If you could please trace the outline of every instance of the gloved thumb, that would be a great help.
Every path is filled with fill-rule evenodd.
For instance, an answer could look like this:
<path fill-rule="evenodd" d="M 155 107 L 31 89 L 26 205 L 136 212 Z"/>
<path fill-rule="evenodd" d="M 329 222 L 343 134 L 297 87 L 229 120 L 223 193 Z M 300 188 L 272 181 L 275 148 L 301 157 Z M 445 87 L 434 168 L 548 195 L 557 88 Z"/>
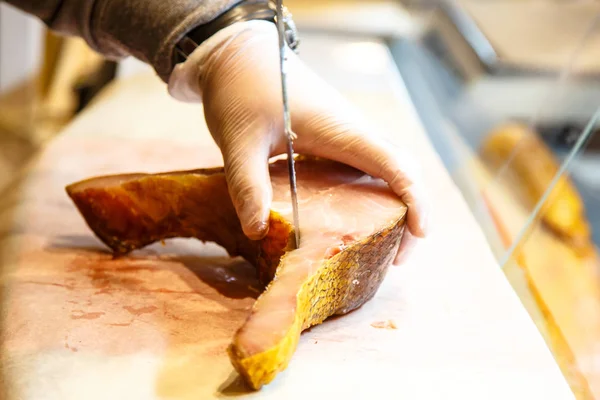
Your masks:
<path fill-rule="evenodd" d="M 264 237 L 268 232 L 270 208 L 272 199 L 272 190 L 269 173 L 268 164 L 269 155 L 266 150 L 268 146 L 255 145 L 235 146 L 223 150 L 225 172 L 230 196 L 239 218 L 244 234 L 252 240 L 258 240 Z"/>

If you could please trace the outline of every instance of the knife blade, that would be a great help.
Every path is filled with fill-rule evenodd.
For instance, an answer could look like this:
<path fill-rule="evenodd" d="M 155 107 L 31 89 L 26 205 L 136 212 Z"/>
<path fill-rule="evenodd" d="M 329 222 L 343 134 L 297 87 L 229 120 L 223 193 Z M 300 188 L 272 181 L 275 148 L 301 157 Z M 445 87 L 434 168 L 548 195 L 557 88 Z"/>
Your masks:
<path fill-rule="evenodd" d="M 297 137 L 292 130 L 287 88 L 287 55 L 286 57 L 287 47 L 285 37 L 284 13 L 283 0 L 276 0 L 276 18 L 279 41 L 280 69 L 283 109 L 284 131 L 287 138 L 287 158 L 293 216 L 294 232 L 295 234 L 296 248 L 300 247 L 300 231 L 296 175 L 293 145 L 293 140 Z"/>

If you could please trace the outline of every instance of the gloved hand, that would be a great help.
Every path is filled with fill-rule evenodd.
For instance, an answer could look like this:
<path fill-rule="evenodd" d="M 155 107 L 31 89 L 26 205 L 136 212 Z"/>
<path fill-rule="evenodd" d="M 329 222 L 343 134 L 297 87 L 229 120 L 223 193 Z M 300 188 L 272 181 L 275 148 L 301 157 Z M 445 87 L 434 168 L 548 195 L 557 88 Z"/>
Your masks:
<path fill-rule="evenodd" d="M 185 63 L 176 66 L 169 82 L 169 90 L 172 96 L 183 101 L 203 101 L 206 122 L 213 137 L 223 154 L 225 170 L 231 197 L 246 235 L 252 239 L 259 239 L 266 234 L 272 194 L 268 168 L 269 157 L 285 153 L 287 140 L 284 134 L 277 31 L 275 24 L 264 21 L 252 21 L 235 24 L 219 32 L 195 50 Z M 347 164 L 386 181 L 392 189 L 408 206 L 407 224 L 408 228 L 398 254 L 398 258 L 405 256 L 414 242 L 412 237 L 423 237 L 425 233 L 426 211 L 414 165 L 399 149 L 375 135 L 357 111 L 338 93 L 315 74 L 290 50 L 287 64 L 289 68 L 287 76 L 292 128 L 298 137 L 294 142 L 295 152 L 331 159 Z"/>

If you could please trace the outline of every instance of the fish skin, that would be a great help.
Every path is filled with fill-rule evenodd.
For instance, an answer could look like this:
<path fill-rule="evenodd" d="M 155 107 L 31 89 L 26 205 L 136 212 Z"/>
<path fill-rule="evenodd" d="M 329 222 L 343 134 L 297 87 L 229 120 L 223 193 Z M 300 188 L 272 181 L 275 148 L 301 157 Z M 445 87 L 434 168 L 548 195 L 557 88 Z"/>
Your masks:
<path fill-rule="evenodd" d="M 266 237 L 259 241 L 251 241 L 244 234 L 230 199 L 222 168 L 155 174 L 130 174 L 103 176 L 84 180 L 67 186 L 66 191 L 95 235 L 117 255 L 124 255 L 157 242 L 172 238 L 196 238 L 204 242 L 209 241 L 219 243 L 232 257 L 241 256 L 256 266 L 260 282 L 266 285 L 273 278 L 279 260 L 283 254 L 294 246 L 292 226 L 276 212 L 270 212 L 270 228 Z M 202 188 L 194 197 L 194 189 L 197 187 Z M 218 232 L 214 232 L 214 227 L 224 227 Z M 210 211 L 202 213 L 202 209 Z"/>
<path fill-rule="evenodd" d="M 238 372 L 253 389 L 259 389 L 273 380 L 278 373 L 286 369 L 296 348 L 302 331 L 310 327 L 321 323 L 330 316 L 346 314 L 360 307 L 374 296 L 383 280 L 394 255 L 393 249 L 397 248 L 404 229 L 403 221 L 400 220 L 379 232 L 356 243 L 324 262 L 318 270 L 298 291 L 295 317 L 293 323 L 282 339 L 267 350 L 250 355 L 244 348 L 245 344 L 241 334 L 247 325 L 241 326 L 228 350 L 232 362 Z M 351 282 L 356 281 L 357 271 L 366 266 L 371 268 L 368 274 L 361 274 L 360 288 Z M 268 298 L 269 286 L 264 292 L 255 305 Z M 275 279 L 270 286 L 277 283 Z"/>
<path fill-rule="evenodd" d="M 231 256 L 242 256 L 256 267 L 258 276 L 266 288 L 256 302 L 246 321 L 236 333 L 228 350 L 232 364 L 250 387 L 256 390 L 269 383 L 289 365 L 303 330 L 321 323 L 330 316 L 345 314 L 360 307 L 375 295 L 384 278 L 404 232 L 406 207 L 373 179 L 352 168 L 321 159 L 299 158 L 296 163 L 298 177 L 300 202 L 306 205 L 300 221 L 341 229 L 345 228 L 343 212 L 331 216 L 333 210 L 347 203 L 349 208 L 355 207 L 356 215 L 347 214 L 355 233 L 315 230 L 304 237 L 301 248 L 296 251 L 291 215 L 287 209 L 285 161 L 274 162 L 270 167 L 274 196 L 274 209 L 278 203 L 285 205 L 271 211 L 267 236 L 254 242 L 244 235 L 228 193 L 226 180 L 222 168 L 154 174 L 125 174 L 92 178 L 70 185 L 65 189 L 92 231 L 116 254 L 125 254 L 161 240 L 178 237 L 194 237 L 203 241 L 212 241 L 224 247 Z M 380 220 L 365 213 L 372 209 L 373 216 L 380 215 Z M 357 193 L 354 199 L 346 199 L 349 193 Z"/>

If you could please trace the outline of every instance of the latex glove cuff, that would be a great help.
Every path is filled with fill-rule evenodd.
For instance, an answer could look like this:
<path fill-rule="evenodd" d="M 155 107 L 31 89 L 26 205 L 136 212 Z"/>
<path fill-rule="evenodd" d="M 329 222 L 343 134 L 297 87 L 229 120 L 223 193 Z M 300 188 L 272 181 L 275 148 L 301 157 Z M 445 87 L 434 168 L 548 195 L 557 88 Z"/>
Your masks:
<path fill-rule="evenodd" d="M 235 23 L 221 30 L 197 47 L 184 62 L 177 65 L 174 69 L 169 79 L 168 86 L 168 90 L 171 96 L 178 100 L 186 102 L 202 102 L 201 77 L 206 75 L 205 73 L 210 64 L 209 61 L 214 57 L 219 57 L 226 52 L 231 42 L 241 35 L 249 31 L 257 35 L 265 34 L 270 35 L 277 35 L 276 25 L 271 22 L 260 20 L 254 20 Z"/>

